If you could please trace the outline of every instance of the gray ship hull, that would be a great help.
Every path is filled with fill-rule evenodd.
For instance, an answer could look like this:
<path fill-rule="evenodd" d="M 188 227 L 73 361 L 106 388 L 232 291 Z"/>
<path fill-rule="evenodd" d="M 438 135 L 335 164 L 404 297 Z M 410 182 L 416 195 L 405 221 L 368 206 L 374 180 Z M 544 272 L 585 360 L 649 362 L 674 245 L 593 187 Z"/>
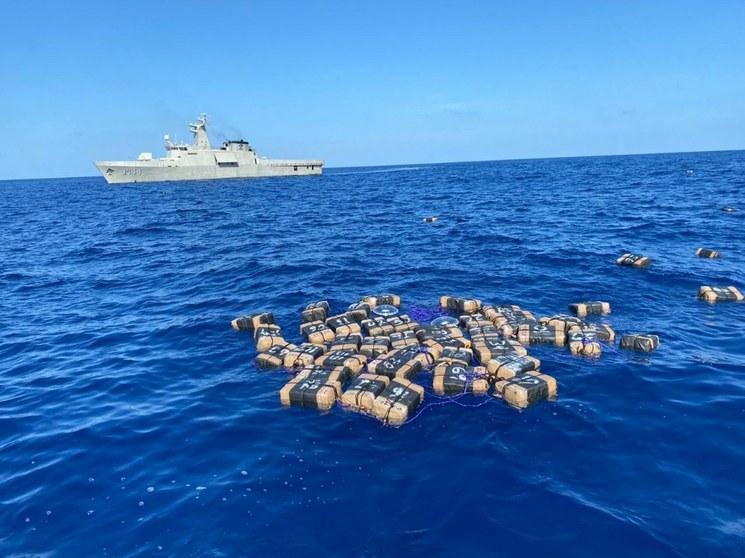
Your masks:
<path fill-rule="evenodd" d="M 323 160 L 259 160 L 258 163 L 238 166 L 198 165 L 179 166 L 171 165 L 145 164 L 138 161 L 99 161 L 94 163 L 109 184 L 116 184 L 173 181 L 210 180 L 223 179 L 322 175 Z"/>

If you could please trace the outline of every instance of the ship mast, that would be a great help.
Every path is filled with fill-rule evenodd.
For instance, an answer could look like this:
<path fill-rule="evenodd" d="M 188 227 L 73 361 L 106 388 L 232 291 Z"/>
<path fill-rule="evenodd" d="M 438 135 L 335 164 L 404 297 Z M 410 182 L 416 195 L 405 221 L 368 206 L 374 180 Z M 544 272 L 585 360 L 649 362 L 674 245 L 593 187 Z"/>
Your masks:
<path fill-rule="evenodd" d="M 205 150 L 210 150 L 210 144 L 206 129 L 207 115 L 202 113 L 196 123 L 189 123 L 190 130 L 193 134 L 193 140 L 192 147 L 196 149 Z"/>

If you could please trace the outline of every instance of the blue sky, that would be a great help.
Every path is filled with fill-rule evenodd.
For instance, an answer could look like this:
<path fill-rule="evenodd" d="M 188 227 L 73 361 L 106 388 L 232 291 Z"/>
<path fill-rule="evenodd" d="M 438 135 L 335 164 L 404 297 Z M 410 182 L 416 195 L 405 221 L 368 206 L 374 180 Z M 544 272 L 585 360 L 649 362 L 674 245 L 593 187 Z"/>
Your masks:
<path fill-rule="evenodd" d="M 745 1 L 588 0 L 584 1 L 386 1 L 369 2 L 295 1 L 213 1 L 41 2 L 4 2 L 0 14 L 4 23 L 0 41 L 0 104 L 4 111 L 0 148 L 0 178 L 93 175 L 93 159 L 130 159 L 147 150 L 161 155 L 164 132 L 187 140 L 186 123 L 203 111 L 210 114 L 213 141 L 238 135 L 250 140 L 261 154 L 271 157 L 319 157 L 336 166 L 745 148 Z"/>

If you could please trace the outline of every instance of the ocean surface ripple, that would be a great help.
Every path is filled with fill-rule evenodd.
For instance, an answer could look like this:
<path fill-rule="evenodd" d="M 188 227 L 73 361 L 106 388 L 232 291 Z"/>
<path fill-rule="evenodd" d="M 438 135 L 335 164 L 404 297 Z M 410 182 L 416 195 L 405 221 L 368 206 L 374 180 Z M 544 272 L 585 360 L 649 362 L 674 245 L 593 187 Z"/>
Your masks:
<path fill-rule="evenodd" d="M 699 284 L 745 285 L 745 152 L 712 153 L 519 161 L 329 170 L 321 177 L 116 186 L 91 178 L 0 182 L 0 329 L 0 555 L 5 556 L 588 556 L 745 556 L 745 304 L 706 305 L 695 298 Z M 469 295 L 493 302 L 517 303 L 541 315 L 566 311 L 567 304 L 584 299 L 609 300 L 614 312 L 606 319 L 620 332 L 658 332 L 662 347 L 646 356 L 608 348 L 597 362 L 570 356 L 564 349 L 538 348 L 544 371 L 559 378 L 559 399 L 518 413 L 495 400 L 474 409 L 456 405 L 433 406 L 399 430 L 337 408 L 327 413 L 280 407 L 278 391 L 288 375 L 257 370 L 251 337 L 231 331 L 229 321 L 237 315 L 268 308 L 296 341 L 301 307 L 312 300 L 328 299 L 334 310 L 379 291 L 399 293 L 405 302 L 431 309 L 441 294 Z M 613 259 L 625 251 L 644 253 L 655 260 L 646 271 L 619 267 Z M 721 261 L 695 258 L 697 246 L 722 250 Z M 440 216 L 434 226 L 421 223 L 428 214 Z"/>

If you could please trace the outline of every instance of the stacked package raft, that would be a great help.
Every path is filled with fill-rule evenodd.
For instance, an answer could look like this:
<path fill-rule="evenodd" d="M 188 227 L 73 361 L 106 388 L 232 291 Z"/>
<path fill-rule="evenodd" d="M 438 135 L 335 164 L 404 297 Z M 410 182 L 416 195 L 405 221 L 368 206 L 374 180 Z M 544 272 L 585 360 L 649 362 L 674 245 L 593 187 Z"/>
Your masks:
<path fill-rule="evenodd" d="M 271 313 L 265 312 L 236 319 L 232 323 L 234 329 L 252 331 L 258 352 L 256 359 L 259 367 L 286 370 L 294 375 L 279 392 L 282 404 L 327 410 L 338 403 L 351 410 L 370 415 L 389 425 L 401 425 L 413 417 L 424 400 L 426 386 L 437 397 L 459 396 L 465 394 L 479 396 L 492 395 L 518 410 L 557 396 L 557 381 L 541 371 L 541 360 L 528 354 L 529 347 L 538 343 L 568 348 L 573 354 L 594 357 L 601 355 L 603 343 L 613 343 L 616 334 L 607 324 L 587 324 L 584 317 L 610 313 L 609 304 L 602 302 L 587 302 L 570 305 L 574 315 L 559 315 L 536 318 L 534 314 L 516 305 L 483 304 L 480 300 L 446 296 L 441 297 L 440 306 L 444 314 L 430 323 L 419 323 L 401 311 L 401 298 L 396 295 L 366 296 L 342 313 L 333 314 L 327 301 L 312 302 L 301 313 L 300 333 L 304 341 L 297 344 L 288 341 Z"/>

